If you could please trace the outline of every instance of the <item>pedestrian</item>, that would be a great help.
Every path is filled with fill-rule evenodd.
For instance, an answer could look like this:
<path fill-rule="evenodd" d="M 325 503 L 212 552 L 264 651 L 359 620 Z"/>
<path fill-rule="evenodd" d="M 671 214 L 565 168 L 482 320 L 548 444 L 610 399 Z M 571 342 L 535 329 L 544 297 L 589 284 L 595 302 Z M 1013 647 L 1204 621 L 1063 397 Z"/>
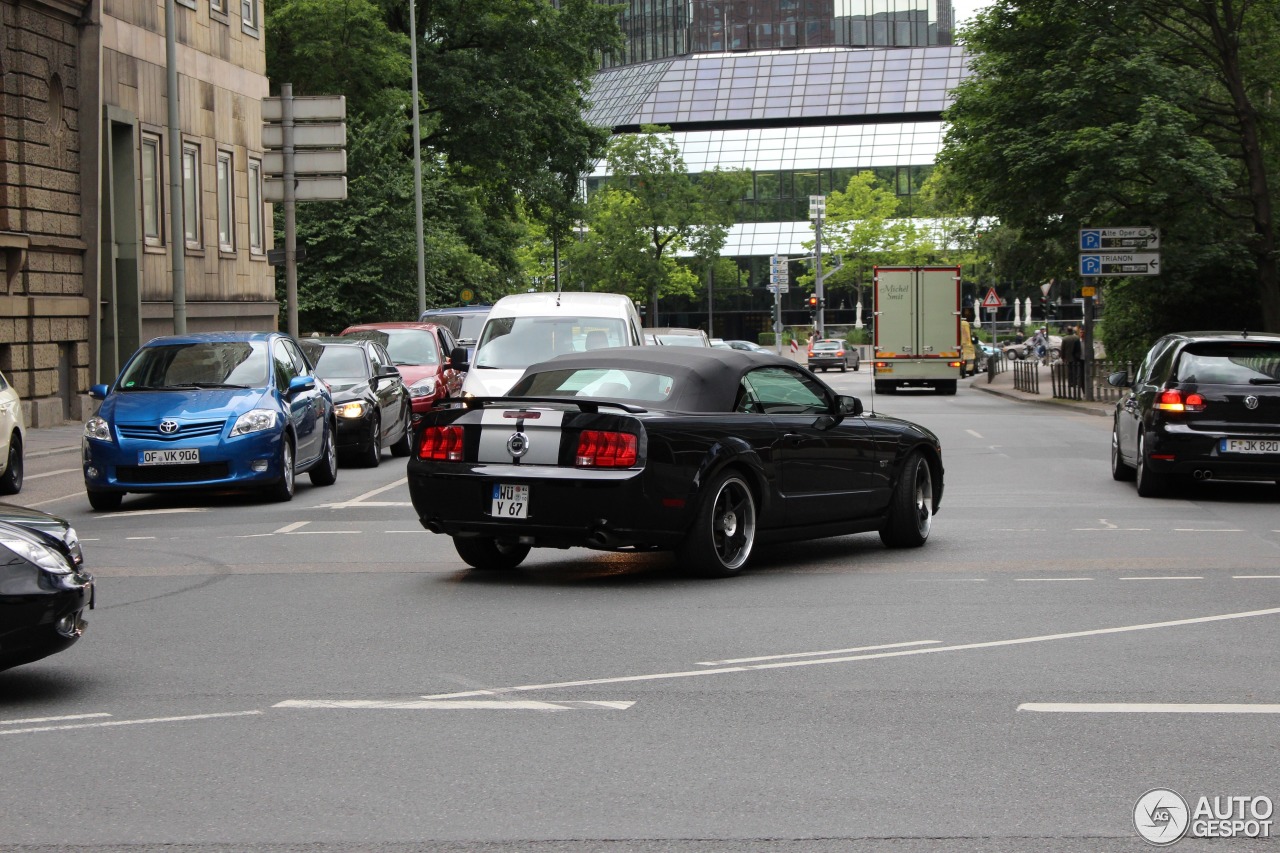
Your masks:
<path fill-rule="evenodd" d="M 1031 341 L 1031 345 L 1039 359 L 1043 360 L 1046 354 L 1048 341 L 1043 328 L 1037 328 Z"/>
<path fill-rule="evenodd" d="M 1068 326 L 1061 342 L 1060 349 L 1062 363 L 1066 372 L 1068 388 L 1072 392 L 1072 396 L 1083 387 L 1083 345 L 1075 327 Z"/>

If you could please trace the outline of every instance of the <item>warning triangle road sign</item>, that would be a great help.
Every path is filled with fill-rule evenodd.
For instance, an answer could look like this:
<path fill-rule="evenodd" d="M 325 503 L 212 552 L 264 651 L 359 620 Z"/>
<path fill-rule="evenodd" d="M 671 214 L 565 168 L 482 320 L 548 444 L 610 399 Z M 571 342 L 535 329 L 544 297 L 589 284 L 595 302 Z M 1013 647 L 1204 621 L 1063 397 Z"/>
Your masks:
<path fill-rule="evenodd" d="M 994 287 L 988 289 L 988 291 L 982 303 L 982 307 L 987 308 L 999 308 L 1003 304 Z"/>

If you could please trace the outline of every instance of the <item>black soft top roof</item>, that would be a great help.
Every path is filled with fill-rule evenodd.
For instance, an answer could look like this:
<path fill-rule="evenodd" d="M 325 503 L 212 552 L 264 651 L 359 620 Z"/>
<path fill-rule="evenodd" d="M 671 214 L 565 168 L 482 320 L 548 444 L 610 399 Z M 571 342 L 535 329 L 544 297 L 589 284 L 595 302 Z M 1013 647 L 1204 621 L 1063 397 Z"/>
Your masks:
<path fill-rule="evenodd" d="M 562 355 L 530 366 L 525 370 L 521 381 L 530 375 L 561 370 L 610 368 L 655 373 L 672 377 L 675 381 L 671 396 L 661 404 L 642 402 L 645 407 L 696 412 L 729 412 L 733 410 L 741 378 L 751 370 L 770 365 L 796 368 L 795 362 L 777 356 L 729 349 L 678 347 L 638 346 L 599 349 Z"/>

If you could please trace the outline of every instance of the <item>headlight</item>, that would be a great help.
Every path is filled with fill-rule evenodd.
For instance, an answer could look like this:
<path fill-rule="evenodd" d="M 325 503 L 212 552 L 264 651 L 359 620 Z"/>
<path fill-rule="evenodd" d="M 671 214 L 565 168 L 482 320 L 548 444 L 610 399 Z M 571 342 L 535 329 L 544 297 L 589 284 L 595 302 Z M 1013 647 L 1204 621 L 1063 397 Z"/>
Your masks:
<path fill-rule="evenodd" d="M 365 404 L 361 400 L 335 405 L 335 412 L 338 417 L 353 419 L 362 417 L 365 410 Z"/>
<path fill-rule="evenodd" d="M 22 539 L 0 536 L 0 544 L 42 569 L 55 574 L 71 574 L 73 570 L 64 557 L 55 550 L 45 545 Z"/>
<path fill-rule="evenodd" d="M 242 435 L 274 428 L 276 424 L 276 411 L 268 409 L 256 409 L 245 413 L 238 418 L 231 432 L 232 436 Z"/>
<path fill-rule="evenodd" d="M 66 545 L 74 563 L 78 565 L 83 563 L 83 553 L 77 533 L 73 527 L 68 527 L 64 533 L 62 542 Z"/>
<path fill-rule="evenodd" d="M 410 397 L 429 397 L 434 395 L 436 391 L 436 382 L 434 378 L 429 377 L 418 380 L 408 388 Z"/>
<path fill-rule="evenodd" d="M 473 392 L 465 391 L 461 395 L 463 399 L 468 399 L 473 398 L 476 396 Z"/>
<path fill-rule="evenodd" d="M 110 426 L 106 420 L 98 416 L 94 416 L 87 421 L 83 433 L 86 438 L 102 441 L 111 441 L 111 436 Z"/>

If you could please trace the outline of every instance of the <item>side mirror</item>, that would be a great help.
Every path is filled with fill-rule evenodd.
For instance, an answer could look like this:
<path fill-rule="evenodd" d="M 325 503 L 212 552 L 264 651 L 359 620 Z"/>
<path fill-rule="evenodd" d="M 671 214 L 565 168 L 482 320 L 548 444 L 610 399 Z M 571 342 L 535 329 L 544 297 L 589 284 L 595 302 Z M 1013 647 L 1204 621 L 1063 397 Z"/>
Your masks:
<path fill-rule="evenodd" d="M 858 416 L 864 413 L 864 408 L 860 399 L 854 396 L 846 395 L 840 395 L 837 399 L 837 410 L 839 414 L 849 416 Z"/>
<path fill-rule="evenodd" d="M 89 394 L 92 399 L 101 400 L 105 399 L 109 390 L 109 386 L 105 384 L 95 384 L 89 390 Z"/>
<path fill-rule="evenodd" d="M 1109 375 L 1107 379 L 1108 384 L 1120 388 L 1130 388 L 1132 384 L 1127 372 L 1122 370 Z"/>
<path fill-rule="evenodd" d="M 450 354 L 450 361 L 455 370 L 469 370 L 468 356 L 468 352 L 465 347 L 459 346 L 454 348 Z"/>
<path fill-rule="evenodd" d="M 295 376 L 290 379 L 288 390 L 290 394 L 301 391 L 308 391 L 313 390 L 316 386 L 316 380 L 314 376 L 306 375 Z"/>
<path fill-rule="evenodd" d="M 394 377 L 399 376 L 399 372 L 397 368 L 391 365 L 380 365 L 378 371 L 378 376 L 383 376 Z"/>

